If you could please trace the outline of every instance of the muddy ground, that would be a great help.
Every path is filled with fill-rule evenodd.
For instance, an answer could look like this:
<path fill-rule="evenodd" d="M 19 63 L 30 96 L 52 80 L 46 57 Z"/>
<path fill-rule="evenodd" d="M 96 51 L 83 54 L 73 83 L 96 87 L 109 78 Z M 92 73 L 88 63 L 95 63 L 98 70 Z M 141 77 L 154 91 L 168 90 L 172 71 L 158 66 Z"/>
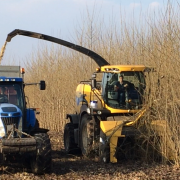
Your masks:
<path fill-rule="evenodd" d="M 173 180 L 180 179 L 180 168 L 176 166 L 170 165 L 165 165 L 154 163 L 149 164 L 143 163 L 139 161 L 132 161 L 128 160 L 128 161 L 119 162 L 116 164 L 105 164 L 98 162 L 94 159 L 92 160 L 86 159 L 79 155 L 78 156 L 68 155 L 65 154 L 63 149 L 62 134 L 55 132 L 49 132 L 50 137 L 52 146 L 52 156 L 53 160 L 52 167 L 52 171 L 50 174 L 46 174 L 39 176 L 35 175 L 31 173 L 20 165 L 4 166 L 0 166 L 0 179 L 8 179 L 6 180 L 14 179 L 21 180 L 25 179 L 38 180 L 53 180 L 60 179 L 64 180 L 68 179 L 70 180 L 74 179 L 81 180 L 89 179 L 95 180 L 93 179 L 120 180 L 145 180 L 145 179 L 149 180 L 158 179 L 158 180 L 162 179 Z"/>

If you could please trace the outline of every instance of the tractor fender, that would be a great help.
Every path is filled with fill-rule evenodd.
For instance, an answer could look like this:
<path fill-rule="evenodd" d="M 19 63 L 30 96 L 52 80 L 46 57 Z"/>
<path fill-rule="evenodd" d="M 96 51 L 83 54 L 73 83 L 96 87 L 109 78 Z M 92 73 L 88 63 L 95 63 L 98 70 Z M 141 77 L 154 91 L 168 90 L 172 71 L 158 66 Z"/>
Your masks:
<path fill-rule="evenodd" d="M 88 106 L 85 104 L 86 105 L 82 105 L 80 111 L 80 117 L 83 118 L 81 117 L 85 114 L 87 114 L 87 110 Z"/>
<path fill-rule="evenodd" d="M 36 118 L 34 109 L 30 108 L 26 109 L 26 116 L 27 128 L 30 127 L 35 127 L 36 122 Z"/>

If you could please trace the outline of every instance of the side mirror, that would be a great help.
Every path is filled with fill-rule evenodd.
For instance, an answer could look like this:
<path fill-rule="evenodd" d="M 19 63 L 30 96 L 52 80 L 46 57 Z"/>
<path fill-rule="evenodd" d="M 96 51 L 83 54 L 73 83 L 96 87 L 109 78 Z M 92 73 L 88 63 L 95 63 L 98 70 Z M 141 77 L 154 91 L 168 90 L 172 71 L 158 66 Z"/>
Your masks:
<path fill-rule="evenodd" d="M 46 84 L 44 80 L 41 80 L 39 84 L 40 88 L 40 90 L 45 90 L 46 88 Z"/>
<path fill-rule="evenodd" d="M 96 88 L 97 81 L 95 80 L 97 79 L 91 79 L 91 83 L 92 89 Z"/>

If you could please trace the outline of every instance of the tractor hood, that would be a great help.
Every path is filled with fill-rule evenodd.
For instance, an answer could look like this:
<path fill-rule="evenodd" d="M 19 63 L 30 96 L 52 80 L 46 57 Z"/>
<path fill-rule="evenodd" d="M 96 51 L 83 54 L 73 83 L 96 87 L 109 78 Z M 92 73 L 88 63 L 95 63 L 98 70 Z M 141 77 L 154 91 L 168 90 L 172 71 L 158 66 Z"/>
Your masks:
<path fill-rule="evenodd" d="M 12 104 L 8 103 L 0 103 L 0 138 L 7 136 L 8 136 L 9 133 L 10 135 L 10 130 L 11 132 L 14 125 L 15 127 L 16 128 L 20 130 L 22 130 L 22 111 L 16 106 Z"/>
<path fill-rule="evenodd" d="M 21 110 L 16 106 L 12 104 L 8 103 L 1 103 L 0 106 L 0 114 L 1 112 L 0 116 L 10 116 L 8 117 L 15 116 L 21 116 L 22 114 Z"/>

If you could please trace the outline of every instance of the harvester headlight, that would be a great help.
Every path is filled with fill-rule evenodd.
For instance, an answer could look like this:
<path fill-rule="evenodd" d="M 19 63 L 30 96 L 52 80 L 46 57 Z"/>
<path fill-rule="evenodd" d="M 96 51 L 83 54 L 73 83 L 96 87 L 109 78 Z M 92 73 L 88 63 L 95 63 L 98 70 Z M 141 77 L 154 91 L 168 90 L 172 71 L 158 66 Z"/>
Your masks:
<path fill-rule="evenodd" d="M 103 113 L 99 110 L 98 109 L 97 114 L 101 115 Z"/>
<path fill-rule="evenodd" d="M 90 114 L 90 108 L 87 108 L 87 113 Z"/>
<path fill-rule="evenodd" d="M 100 68 L 96 68 L 96 72 L 100 72 Z"/>
<path fill-rule="evenodd" d="M 105 68 L 105 72 L 106 71 L 119 72 L 121 71 L 117 68 Z"/>
<path fill-rule="evenodd" d="M 117 68 L 113 68 L 113 71 L 118 71 L 119 73 L 119 69 Z"/>

